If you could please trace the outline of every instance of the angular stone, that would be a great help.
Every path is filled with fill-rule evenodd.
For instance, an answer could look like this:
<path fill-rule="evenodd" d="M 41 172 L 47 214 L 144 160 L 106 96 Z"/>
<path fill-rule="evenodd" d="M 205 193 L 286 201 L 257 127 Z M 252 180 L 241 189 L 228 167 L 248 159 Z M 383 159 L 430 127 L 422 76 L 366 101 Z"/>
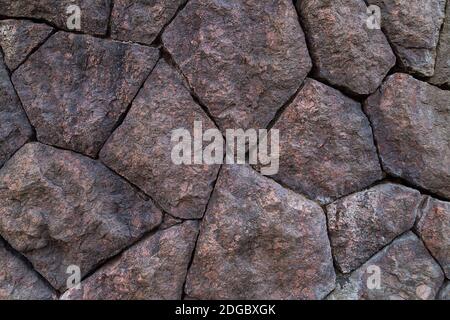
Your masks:
<path fill-rule="evenodd" d="M 69 300 L 181 300 L 183 287 L 188 267 L 195 244 L 198 232 L 198 221 L 187 221 L 168 229 L 157 232 L 130 248 L 113 261 L 103 267 L 81 283 L 81 289 L 72 288 L 63 295 L 62 299 Z"/>
<path fill-rule="evenodd" d="M 37 271 L 41 274 L 57 289 L 64 288 L 68 277 L 67 268 L 72 265 L 80 266 L 82 277 L 101 261 L 115 254 L 138 239 L 146 232 L 158 226 L 162 219 L 162 214 L 151 201 L 146 201 L 125 181 L 98 162 L 70 151 L 61 150 L 38 143 L 29 143 L 19 150 L 5 165 L 0 171 L 0 234 L 17 250 L 26 256 Z"/>
<path fill-rule="evenodd" d="M 420 240 L 411 232 L 408 233 L 397 239 L 392 243 L 351 274 L 351 276 L 343 281 L 328 298 L 331 300 L 431 300 L 435 298 L 444 281 L 444 276 L 440 267 L 430 255 Z"/>
<path fill-rule="evenodd" d="M 342 272 L 347 273 L 359 267 L 372 256 L 397 237 L 413 227 L 417 216 L 417 211 L 421 201 L 421 196 L 418 191 L 396 184 L 386 183 L 341 199 L 327 206 L 328 228 L 335 262 Z"/>
<path fill-rule="evenodd" d="M 0 167 L 24 144 L 32 137 L 33 131 L 24 112 L 10 79 L 8 72 L 4 64 L 2 55 L 0 53 Z"/>
<path fill-rule="evenodd" d="M 450 202 L 440 201 L 434 198 L 428 197 L 422 208 L 421 215 L 417 222 L 416 229 L 428 249 L 444 270 L 446 277 L 450 279 Z"/>
<path fill-rule="evenodd" d="M 365 104 L 365 109 L 371 120 L 380 155 L 384 170 L 394 176 L 403 178 L 413 184 L 429 190 L 441 196 L 450 198 L 450 92 L 442 90 L 405 74 L 394 74 L 388 78 L 381 88 L 368 99 Z"/>
<path fill-rule="evenodd" d="M 447 2 L 446 16 L 442 30 L 440 35 L 440 39 L 437 50 L 437 55 L 436 60 L 435 71 L 434 75 L 430 80 L 431 83 L 438 85 L 445 85 L 450 86 L 450 3 Z"/>
<path fill-rule="evenodd" d="M 57 298 L 54 291 L 42 280 L 36 272 L 31 269 L 23 260 L 6 249 L 4 244 L 0 239 L 0 300 L 49 300 Z"/>
<path fill-rule="evenodd" d="M 433 76 L 434 72 L 436 56 L 436 50 L 439 39 L 439 35 L 443 21 L 446 0 L 367 0 L 368 5 L 377 5 L 381 10 L 381 26 L 399 59 L 399 63 L 405 71 L 428 77 Z"/>
<path fill-rule="evenodd" d="M 328 203 L 339 197 L 358 191 L 368 186 L 377 180 L 382 178 L 382 174 L 373 140 L 370 124 L 362 111 L 360 104 L 342 94 L 336 90 L 312 79 L 307 79 L 304 86 L 295 99 L 287 108 L 272 128 L 279 130 L 280 138 L 280 170 L 273 178 L 289 187 L 322 203 Z"/>
<path fill-rule="evenodd" d="M 205 299 L 318 299 L 325 297 L 334 287 L 335 275 L 333 267 L 329 242 L 327 235 L 325 216 L 320 206 L 260 175 L 255 171 L 245 166 L 223 166 L 203 222 L 193 262 L 188 275 L 185 292 L 190 298 Z"/>
<path fill-rule="evenodd" d="M 41 0 L 37 1 L 21 0 L 0 0 L 0 11 L 2 15 L 9 17 L 40 19 L 44 20 L 56 26 L 61 29 L 69 30 L 98 35 L 105 35 L 107 31 L 111 4 L 111 0 Z M 74 29 L 74 17 L 77 11 L 74 5 L 78 6 L 80 17 L 80 30 Z"/>
<path fill-rule="evenodd" d="M 195 92 L 208 108 L 222 130 L 229 129 L 265 128 L 274 117 L 279 108 L 295 94 L 311 68 L 311 62 L 295 8 L 291 0 L 237 0 L 230 2 L 219 0 L 193 0 L 179 13 L 163 34 L 163 43 L 183 72 Z"/>
<path fill-rule="evenodd" d="M 157 49 L 138 45 L 128 44 L 82 35 L 59 32 L 54 35 L 22 65 L 15 72 L 12 78 L 30 120 L 36 129 L 38 141 L 48 144 L 72 150 L 94 157 L 111 133 L 157 61 L 159 55 Z"/>
<path fill-rule="evenodd" d="M 439 293 L 438 298 L 440 300 L 450 300 L 450 281 L 446 281 L 446 282 Z"/>
<path fill-rule="evenodd" d="M 27 57 L 32 51 L 45 41 L 52 32 L 54 28 L 42 23 L 36 23 L 26 20 L 2 20 L 0 23 L 0 46 L 3 50 L 5 62 L 10 70 L 15 70 Z"/>
<path fill-rule="evenodd" d="M 196 164 L 188 165 L 175 164 L 171 157 L 173 145 L 171 141 L 172 132 L 177 129 L 187 129 L 193 137 L 194 121 L 200 121 L 203 125 L 203 130 L 215 128 L 214 124 L 194 101 L 188 90 L 183 86 L 183 81 L 175 70 L 163 61 L 160 61 L 140 91 L 122 125 L 117 129 L 101 151 L 100 158 L 105 164 L 140 188 L 149 195 L 167 212 L 176 217 L 188 219 L 202 217 L 219 170 L 219 165 Z"/>
<path fill-rule="evenodd" d="M 162 30 L 171 20 L 177 12 L 179 7 L 186 3 L 187 0 L 154 0 L 150 1 L 146 0 L 115 0 L 111 19 L 111 29 L 113 38 L 126 41 L 132 41 L 147 44 L 152 44 Z"/>
<path fill-rule="evenodd" d="M 368 18 L 366 5 L 363 0 L 320 0 L 305 0 L 296 2 L 302 19 L 308 41 L 311 57 L 314 62 L 316 76 L 331 84 L 350 91 L 354 94 L 363 95 L 373 93 L 381 84 L 385 76 L 395 64 L 396 58 L 385 36 L 381 30 L 369 29 L 366 24 Z"/>

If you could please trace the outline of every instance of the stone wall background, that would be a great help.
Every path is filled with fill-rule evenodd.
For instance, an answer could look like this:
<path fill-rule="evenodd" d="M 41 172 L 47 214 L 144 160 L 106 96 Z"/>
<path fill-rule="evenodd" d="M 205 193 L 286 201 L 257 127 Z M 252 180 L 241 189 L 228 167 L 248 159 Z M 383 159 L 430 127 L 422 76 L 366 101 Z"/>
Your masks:
<path fill-rule="evenodd" d="M 0 0 L 0 299 L 450 299 L 450 1 L 441 0 L 168 0 L 44 0 L 38 1 Z M 174 165 L 170 158 L 172 129 L 192 127 L 194 121 L 202 121 L 204 129 L 261 128 L 280 130 L 280 170 L 269 178 L 258 173 L 258 167 L 231 165 Z M 375 4 L 381 11 L 381 29 L 368 28 L 368 7 Z M 72 28 L 77 9 L 81 15 L 80 30 Z M 71 287 L 77 280 L 77 267 L 80 271 L 81 287 Z"/>

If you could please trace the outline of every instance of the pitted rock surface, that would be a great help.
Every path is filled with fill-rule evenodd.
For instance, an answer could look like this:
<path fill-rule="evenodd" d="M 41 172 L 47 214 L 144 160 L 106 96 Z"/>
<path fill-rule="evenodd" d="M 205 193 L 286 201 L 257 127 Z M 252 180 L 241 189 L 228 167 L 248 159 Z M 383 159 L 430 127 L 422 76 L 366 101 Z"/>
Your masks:
<path fill-rule="evenodd" d="M 181 69 L 195 92 L 208 108 L 222 130 L 231 129 L 265 128 L 274 117 L 279 108 L 293 96 L 300 86 L 311 68 L 311 62 L 295 8 L 291 0 L 238 0 L 230 2 L 219 0 L 194 0 L 189 2 L 163 34 L 163 43 Z"/>
<path fill-rule="evenodd" d="M 95 157 L 106 140 L 112 132 L 141 86 L 150 73 L 158 58 L 158 53 L 156 49 L 133 44 L 128 44 L 76 34 L 60 32 L 54 35 L 20 67 L 13 74 L 13 81 L 32 124 L 36 128 L 38 141 L 71 150 Z"/>
<path fill-rule="evenodd" d="M 58 149 L 38 143 L 29 143 L 17 152 L 0 171 L 0 234 L 17 250 L 30 260 L 36 270 L 40 273 L 58 290 L 66 287 L 67 269 L 71 265 L 80 266 L 81 276 L 85 275 L 101 261 L 115 254 L 141 237 L 144 233 L 153 229 L 161 223 L 162 213 L 150 200 L 146 200 L 124 180 L 114 174 L 99 162 L 72 152 Z"/>

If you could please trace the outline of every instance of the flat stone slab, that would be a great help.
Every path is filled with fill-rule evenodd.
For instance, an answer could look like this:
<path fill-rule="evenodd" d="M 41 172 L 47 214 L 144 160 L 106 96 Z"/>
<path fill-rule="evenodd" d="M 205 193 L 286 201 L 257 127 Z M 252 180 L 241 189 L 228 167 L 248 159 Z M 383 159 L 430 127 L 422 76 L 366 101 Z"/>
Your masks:
<path fill-rule="evenodd" d="M 345 96 L 338 91 L 315 80 L 307 79 L 302 89 L 274 125 L 273 129 L 279 130 L 280 138 L 280 165 L 279 172 L 273 178 L 292 189 L 324 204 L 329 203 L 338 198 L 360 190 L 383 178 L 374 143 L 370 124 L 363 112 L 359 103 Z"/>
<path fill-rule="evenodd" d="M 319 205 L 279 185 L 274 181 L 260 175 L 255 171 L 245 166 L 223 166 L 203 222 L 194 258 L 187 279 L 185 292 L 190 298 L 204 299 L 322 299 L 335 287 L 335 275 L 332 262 L 330 246 L 327 235 L 325 215 Z"/>
<path fill-rule="evenodd" d="M 33 131 L 12 84 L 6 67 L 3 62 L 3 57 L 0 52 L 0 167 L 23 145 L 33 136 Z"/>
<path fill-rule="evenodd" d="M 222 130 L 229 129 L 266 128 L 277 112 L 297 91 L 311 68 L 311 62 L 303 34 L 294 5 L 291 0 L 270 0 L 258 1 L 238 0 L 231 2 L 216 0 L 192 0 L 187 4 L 165 31 L 162 38 L 164 46 L 170 53 L 188 80 L 191 86 L 200 99 L 207 107 Z"/>
<path fill-rule="evenodd" d="M 198 232 L 198 221 L 187 221 L 183 223 L 155 233 L 132 247 L 82 282 L 80 289 L 72 288 L 62 296 L 62 300 L 181 300 L 183 287 L 188 267 L 194 247 Z"/>
<path fill-rule="evenodd" d="M 442 267 L 447 278 L 450 279 L 450 202 L 446 202 L 435 199 L 431 197 L 428 197 L 423 205 L 421 213 L 416 225 L 416 229 L 421 238 L 434 257 Z"/>
<path fill-rule="evenodd" d="M 145 0 L 115 0 L 111 18 L 111 36 L 116 39 L 126 41 L 130 41 L 151 45 L 163 29 L 171 20 L 175 15 L 180 7 L 188 0 L 155 0 L 151 1 Z"/>
<path fill-rule="evenodd" d="M 0 0 L 0 10 L 1 14 L 8 17 L 25 18 L 44 20 L 60 29 L 76 31 L 96 35 L 104 35 L 107 33 L 111 4 L 111 0 L 41 0 L 37 1 L 21 0 Z M 80 14 L 80 29 L 74 29 L 75 25 L 73 20 L 74 14 L 78 13 L 78 9 Z M 74 10 L 74 5 L 78 6 L 77 10 Z"/>
<path fill-rule="evenodd" d="M 104 143 L 110 135 L 156 63 L 159 56 L 158 49 L 133 44 L 129 44 L 77 34 L 59 32 L 54 35 L 20 67 L 14 73 L 12 79 L 32 124 L 36 128 L 38 141 L 82 153 L 95 158 Z"/>
<path fill-rule="evenodd" d="M 0 240 L 0 300 L 51 300 L 56 299 L 56 295 L 53 289 L 34 271 L 23 261 L 23 259 L 10 252 L 5 246 L 2 240 Z"/>
<path fill-rule="evenodd" d="M 216 128 L 201 107 L 195 103 L 179 74 L 165 62 L 161 60 L 156 67 L 133 102 L 132 106 L 123 123 L 114 133 L 102 150 L 100 154 L 101 161 L 140 188 L 149 195 L 167 212 L 177 217 L 186 219 L 201 218 L 204 213 L 217 176 L 220 165 L 196 164 L 176 164 L 172 158 L 172 151 L 175 143 L 171 142 L 173 130 L 186 129 L 193 139 L 194 121 L 200 121 L 204 130 Z"/>
<path fill-rule="evenodd" d="M 363 95 L 373 93 L 381 84 L 384 78 L 396 62 L 396 58 L 385 36 L 381 30 L 367 28 L 367 7 L 363 0 L 343 0 L 339 1 L 331 0 L 304 0 L 296 2 L 304 26 L 312 59 L 314 63 L 316 76 L 335 86 L 345 89 L 354 94 Z"/>
<path fill-rule="evenodd" d="M 438 88 L 416 79 L 409 75 L 398 73 L 389 77 L 379 90 L 365 101 L 365 109 L 373 126 L 380 156 L 384 170 L 395 177 L 400 177 L 413 184 L 450 199 L 450 92 Z"/>
<path fill-rule="evenodd" d="M 113 173 L 99 162 L 72 152 L 58 149 L 38 143 L 29 143 L 19 150 L 13 157 L 0 171 L 0 233 L 11 246 L 28 258 L 36 270 L 46 278 L 56 289 L 61 290 L 66 286 L 68 267 L 74 265 L 80 267 L 82 277 L 90 272 L 98 263 L 118 253 L 125 247 L 139 239 L 142 235 L 158 226 L 162 219 L 162 213 L 151 201 L 147 200 L 125 181 Z"/>
<path fill-rule="evenodd" d="M 436 52 L 439 40 L 440 32 L 444 17 L 445 6 L 446 0 L 367 0 L 368 5 L 377 5 L 381 10 L 381 26 L 394 50 L 398 58 L 400 64 L 405 71 L 417 74 L 421 76 L 428 77 L 433 76 L 436 59 Z"/>
<path fill-rule="evenodd" d="M 28 56 L 32 51 L 40 46 L 50 35 L 53 31 L 53 28 L 43 23 L 35 23 L 28 20 L 17 20 L 12 19 L 8 20 L 4 20 L 0 21 L 0 46 L 4 54 L 5 63 L 10 70 L 15 70 Z"/>
<path fill-rule="evenodd" d="M 338 200 L 327 206 L 328 228 L 335 262 L 342 272 L 347 273 L 359 267 L 371 257 L 397 237 L 413 227 L 416 219 L 421 201 L 421 194 L 417 191 L 397 184 L 385 183 Z"/>
<path fill-rule="evenodd" d="M 334 300 L 434 300 L 444 281 L 444 276 L 440 267 L 430 255 L 425 247 L 418 237 L 411 232 L 408 232 L 373 257 L 362 266 L 351 274 L 349 278 L 342 280 L 335 290 L 327 299 Z"/>

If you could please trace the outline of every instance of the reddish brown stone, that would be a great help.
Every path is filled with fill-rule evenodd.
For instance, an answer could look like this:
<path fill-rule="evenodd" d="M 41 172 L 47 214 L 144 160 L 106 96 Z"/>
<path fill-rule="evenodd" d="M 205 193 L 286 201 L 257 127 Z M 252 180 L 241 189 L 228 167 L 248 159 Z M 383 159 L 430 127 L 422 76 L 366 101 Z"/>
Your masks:
<path fill-rule="evenodd" d="M 403 178 L 413 184 L 429 190 L 441 196 L 450 198 L 450 92 L 442 90 L 405 74 L 394 74 L 388 78 L 381 88 L 365 102 L 365 108 L 373 125 L 375 136 L 384 170 L 394 176 Z"/>
<path fill-rule="evenodd" d="M 202 122 L 204 130 L 215 128 L 214 124 L 194 101 L 189 92 L 184 86 L 182 80 L 175 70 L 163 61 L 160 61 L 136 98 L 123 124 L 117 129 L 101 151 L 100 158 L 105 164 L 140 188 L 149 195 L 166 211 L 174 216 L 181 218 L 202 218 L 219 169 L 219 165 L 196 164 L 188 165 L 180 165 L 173 162 L 171 155 L 173 144 L 171 140 L 173 129 L 187 129 L 193 138 L 194 121 Z"/>
<path fill-rule="evenodd" d="M 0 239 L 0 300 L 48 300 L 55 299 L 56 295 L 50 286 L 45 283 L 43 279 L 24 262 L 22 258 L 18 257 L 7 249 L 2 241 Z"/>
<path fill-rule="evenodd" d="M 334 292 L 327 298 L 332 300 L 431 300 L 435 298 L 444 281 L 444 276 L 440 267 L 430 255 L 420 240 L 411 232 L 408 233 L 397 239 L 391 244 L 373 257 L 362 266 L 351 274 L 349 278 L 341 280 Z M 379 287 L 376 286 L 378 274 L 380 279 Z"/>
<path fill-rule="evenodd" d="M 247 166 L 223 166 L 203 222 L 194 258 L 187 278 L 186 293 L 190 298 L 207 299 L 319 299 L 325 297 L 334 287 L 335 275 L 332 262 L 330 247 L 326 231 L 326 221 L 324 213 L 317 204 L 279 185 L 275 182 L 258 174 Z"/>
<path fill-rule="evenodd" d="M 0 46 L 3 51 L 6 64 L 10 70 L 14 70 L 27 58 L 29 54 L 46 40 L 53 30 L 53 28 L 43 23 L 36 23 L 26 20 L 4 20 L 0 22 Z"/>
<path fill-rule="evenodd" d="M 163 231 L 159 231 L 135 245 L 81 283 L 81 289 L 71 288 L 61 298 L 67 300 L 154 300 L 170 300 L 181 299 L 185 279 L 198 231 L 198 221 L 188 221 Z"/>
<path fill-rule="evenodd" d="M 99 262 L 115 254 L 161 223 L 162 214 L 151 202 L 145 200 L 127 183 L 98 162 L 70 151 L 65 151 L 37 143 L 29 143 L 18 151 L 14 156 L 0 171 L 0 234 L 17 250 L 26 256 L 31 262 L 36 270 L 44 276 L 57 290 L 64 288 L 68 277 L 67 266 L 76 265 L 80 267 L 82 277 L 90 272 Z"/>
<path fill-rule="evenodd" d="M 450 279 L 450 202 L 440 201 L 434 198 L 428 197 L 422 208 L 422 211 L 416 226 L 416 229 L 420 236 L 431 253 L 440 264 L 446 275 L 446 277 Z"/>
<path fill-rule="evenodd" d="M 111 19 L 111 29 L 113 38 L 126 41 L 131 41 L 148 44 L 152 43 L 163 29 L 175 15 L 180 6 L 186 3 L 187 0 L 154 0 L 150 1 L 146 0 L 115 0 Z"/>
<path fill-rule="evenodd" d="M 414 225 L 421 199 L 420 193 L 415 190 L 395 184 L 388 183 L 379 185 L 365 191 L 357 193 L 336 201 L 327 206 L 328 228 L 335 262 L 342 272 L 347 273 L 357 268 L 398 236 L 411 229 Z"/>
<path fill-rule="evenodd" d="M 377 5 L 381 10 L 381 26 L 389 40 L 398 58 L 399 63 L 405 71 L 416 73 L 422 76 L 432 76 L 434 72 L 436 57 L 436 50 L 439 39 L 439 35 L 443 21 L 446 0 L 367 0 L 366 2 L 371 5 Z"/>
<path fill-rule="evenodd" d="M 54 35 L 20 67 L 13 73 L 13 81 L 31 122 L 36 129 L 38 141 L 48 144 L 79 152 L 94 157 L 109 136 L 150 72 L 158 58 L 158 50 L 138 45 L 128 44 L 82 35 L 59 32 Z"/>
<path fill-rule="evenodd" d="M 189 2 L 163 34 L 163 43 L 183 72 L 195 92 L 206 105 L 222 130 L 231 129 L 265 128 L 273 118 L 278 110 L 298 89 L 311 68 L 311 62 L 296 11 L 291 0 L 237 0 L 230 2 L 219 0 L 194 0 Z"/>
<path fill-rule="evenodd" d="M 431 79 L 430 82 L 437 85 L 445 85 L 450 86 L 450 23 L 450 3 L 447 1 L 446 17 L 445 18 L 444 25 L 441 32 L 439 44 L 437 50 L 437 55 L 436 60 L 435 71 L 434 75 Z"/>
<path fill-rule="evenodd" d="M 396 59 L 386 38 L 381 30 L 372 30 L 367 27 L 367 7 L 363 0 L 303 0 L 297 2 L 308 42 L 311 56 L 315 66 L 316 76 L 336 86 L 344 88 L 355 94 L 369 94 L 374 92 L 381 84 L 388 71 L 395 65 Z"/>
<path fill-rule="evenodd" d="M 0 0 L 0 14 L 9 17 L 13 17 L 39 19 L 45 20 L 61 29 L 68 29 L 68 19 L 73 15 L 73 11 L 68 10 L 70 6 L 75 5 L 79 7 L 81 15 L 81 30 L 74 30 L 89 34 L 102 35 L 106 34 L 108 25 L 111 4 L 111 0 L 42 0 L 37 1 L 23 0 Z"/>
<path fill-rule="evenodd" d="M 9 77 L 8 71 L 3 63 L 3 57 L 0 52 L 0 167 L 24 144 L 32 137 L 33 131 L 22 108 L 22 107 Z"/>
<path fill-rule="evenodd" d="M 273 128 L 279 130 L 280 138 L 280 166 L 279 173 L 274 178 L 293 189 L 323 203 L 328 203 L 339 197 L 361 190 L 382 177 L 377 155 L 369 122 L 362 111 L 359 103 L 345 96 L 336 90 L 312 79 L 307 79 L 304 86 L 295 99 L 287 108 L 276 123 Z"/>

